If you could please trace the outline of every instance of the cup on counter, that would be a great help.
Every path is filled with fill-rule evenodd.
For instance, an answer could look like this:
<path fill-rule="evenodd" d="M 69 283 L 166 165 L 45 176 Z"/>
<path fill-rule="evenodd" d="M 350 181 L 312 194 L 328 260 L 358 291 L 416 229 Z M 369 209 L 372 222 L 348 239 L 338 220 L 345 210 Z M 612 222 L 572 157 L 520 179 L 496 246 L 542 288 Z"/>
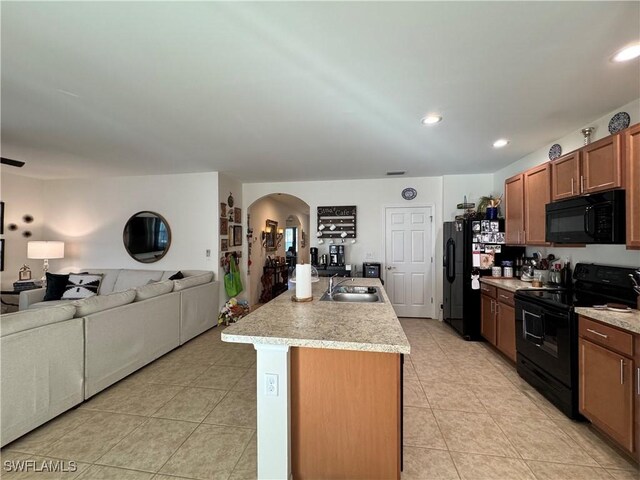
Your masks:
<path fill-rule="evenodd" d="M 492 269 L 492 277 L 502 277 L 502 267 L 498 266 L 493 266 Z"/>
<path fill-rule="evenodd" d="M 509 266 L 505 266 L 503 269 L 503 276 L 506 278 L 512 278 L 514 275 L 513 267 Z"/>

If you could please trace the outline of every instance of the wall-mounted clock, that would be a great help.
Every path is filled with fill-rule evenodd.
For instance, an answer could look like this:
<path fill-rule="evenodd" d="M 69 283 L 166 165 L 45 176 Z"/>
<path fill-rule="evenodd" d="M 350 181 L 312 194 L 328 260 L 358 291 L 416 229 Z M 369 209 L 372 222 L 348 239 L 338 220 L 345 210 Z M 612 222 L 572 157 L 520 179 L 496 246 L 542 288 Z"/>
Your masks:
<path fill-rule="evenodd" d="M 408 200 L 412 200 L 416 198 L 417 194 L 417 190 L 414 188 L 405 188 L 402 192 L 401 194 L 403 199 Z"/>

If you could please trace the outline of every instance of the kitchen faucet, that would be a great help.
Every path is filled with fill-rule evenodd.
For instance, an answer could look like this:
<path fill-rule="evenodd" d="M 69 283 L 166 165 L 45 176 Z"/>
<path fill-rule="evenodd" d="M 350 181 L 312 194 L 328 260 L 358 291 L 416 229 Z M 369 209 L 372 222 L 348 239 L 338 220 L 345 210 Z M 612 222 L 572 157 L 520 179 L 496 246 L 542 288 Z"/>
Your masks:
<path fill-rule="evenodd" d="M 327 291 L 328 297 L 332 297 L 334 290 L 340 285 L 345 282 L 349 281 L 349 280 L 353 282 L 355 278 L 346 278 L 334 285 L 334 279 L 339 275 L 337 274 L 336 274 L 329 278 L 329 287 Z"/>

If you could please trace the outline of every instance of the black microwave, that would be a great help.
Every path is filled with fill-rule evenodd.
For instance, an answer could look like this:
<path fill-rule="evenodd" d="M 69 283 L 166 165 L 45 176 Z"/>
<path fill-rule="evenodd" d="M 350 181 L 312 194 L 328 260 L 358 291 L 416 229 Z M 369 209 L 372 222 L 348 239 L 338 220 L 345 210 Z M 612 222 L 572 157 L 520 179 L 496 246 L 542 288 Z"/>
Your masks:
<path fill-rule="evenodd" d="M 564 200 L 547 204 L 545 208 L 546 214 L 546 241 L 555 243 L 604 244 L 625 244 L 625 190 L 612 190 L 606 192 Z"/>

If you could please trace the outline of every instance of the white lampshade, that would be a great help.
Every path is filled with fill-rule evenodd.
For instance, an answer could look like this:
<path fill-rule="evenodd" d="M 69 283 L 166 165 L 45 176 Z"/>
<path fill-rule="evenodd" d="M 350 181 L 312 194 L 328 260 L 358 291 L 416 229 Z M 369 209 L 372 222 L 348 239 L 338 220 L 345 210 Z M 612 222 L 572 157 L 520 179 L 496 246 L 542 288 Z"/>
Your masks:
<path fill-rule="evenodd" d="M 30 259 L 55 259 L 64 258 L 64 242 L 58 241 L 30 241 L 28 244 L 28 248 L 27 257 Z"/>

